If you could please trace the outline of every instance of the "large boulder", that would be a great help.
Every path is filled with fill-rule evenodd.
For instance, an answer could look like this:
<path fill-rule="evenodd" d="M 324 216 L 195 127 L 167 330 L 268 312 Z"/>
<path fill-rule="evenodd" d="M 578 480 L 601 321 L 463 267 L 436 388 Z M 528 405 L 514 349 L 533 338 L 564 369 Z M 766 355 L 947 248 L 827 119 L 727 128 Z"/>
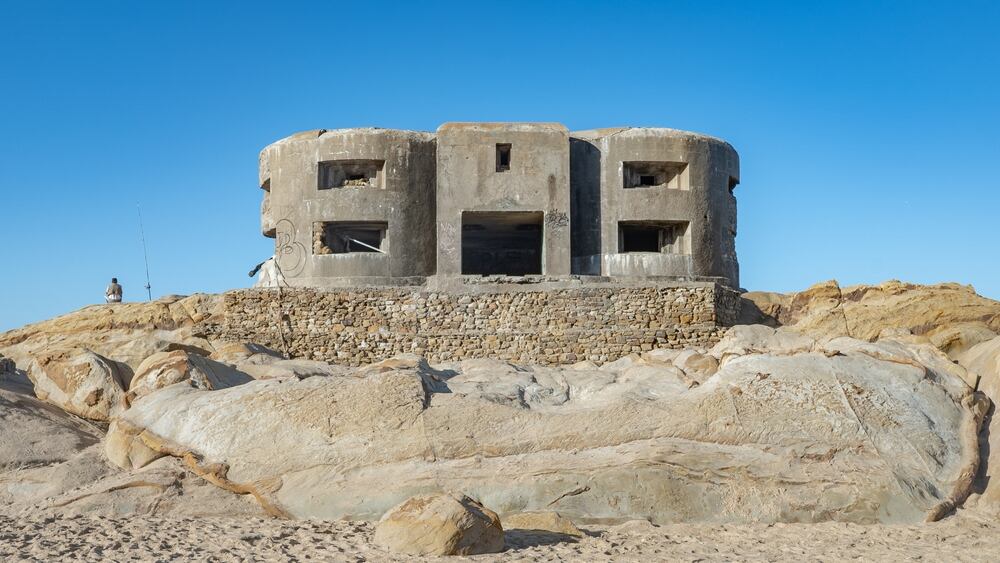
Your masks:
<path fill-rule="evenodd" d="M 462 490 L 502 513 L 555 510 L 577 522 L 600 521 L 809 522 L 827 520 L 898 523 L 937 518 L 965 499 L 978 463 L 977 433 L 986 406 L 965 383 L 966 371 L 929 345 L 899 341 L 871 343 L 847 339 L 817 345 L 770 330 L 720 345 L 724 358 L 715 374 L 692 388 L 671 363 L 633 358 L 603 368 L 517 367 L 487 360 L 433 367 L 410 359 L 340 376 L 258 381 L 213 392 L 175 385 L 138 399 L 121 417 L 146 448 L 180 458 L 226 488 L 252 493 L 273 512 L 295 517 L 377 519 L 390 508 L 413 495 L 448 490 Z M 780 344 L 780 355 L 756 348 L 761 341 Z"/>
<path fill-rule="evenodd" d="M 184 350 L 177 350 L 170 352 L 159 352 L 148 357 L 139 365 L 131 382 L 128 393 L 130 401 L 159 389 L 180 382 L 187 382 L 195 388 L 210 390 L 222 389 L 252 381 L 252 377 L 230 366 Z"/>
<path fill-rule="evenodd" d="M 37 397 L 70 413 L 95 421 L 107 421 L 127 407 L 126 396 L 132 377 L 132 370 L 126 365 L 107 358 L 90 350 L 77 348 L 47 350 L 34 355 L 27 371 Z"/>
<path fill-rule="evenodd" d="M 467 496 L 448 494 L 430 494 L 410 498 L 387 512 L 378 522 L 374 536 L 375 543 L 384 549 L 395 553 L 423 556 L 474 555 L 501 552 L 504 547 L 504 534 L 500 520 L 496 514 Z"/>

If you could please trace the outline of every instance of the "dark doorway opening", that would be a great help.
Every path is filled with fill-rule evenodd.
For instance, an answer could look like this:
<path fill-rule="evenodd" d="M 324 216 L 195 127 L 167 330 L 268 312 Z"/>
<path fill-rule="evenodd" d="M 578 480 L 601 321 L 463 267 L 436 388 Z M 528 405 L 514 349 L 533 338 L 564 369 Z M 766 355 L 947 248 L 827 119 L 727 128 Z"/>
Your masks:
<path fill-rule="evenodd" d="M 464 212 L 462 216 L 462 273 L 466 275 L 530 275 L 542 273 L 543 212 Z"/>

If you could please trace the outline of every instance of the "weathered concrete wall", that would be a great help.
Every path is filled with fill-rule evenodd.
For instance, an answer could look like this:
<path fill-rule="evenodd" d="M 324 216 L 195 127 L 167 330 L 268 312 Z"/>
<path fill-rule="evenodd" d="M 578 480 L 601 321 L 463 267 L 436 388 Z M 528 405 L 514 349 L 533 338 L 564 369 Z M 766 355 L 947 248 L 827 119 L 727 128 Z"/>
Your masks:
<path fill-rule="evenodd" d="M 483 212 L 544 212 L 543 266 L 541 273 L 547 275 L 570 275 L 570 226 L 569 143 L 566 127 L 557 124 L 511 123 L 446 123 L 439 128 L 437 134 L 437 217 L 438 225 L 437 274 L 442 275 L 462 274 L 462 213 L 466 211 Z M 497 172 L 496 144 L 511 144 L 511 157 L 509 170 Z"/>
<path fill-rule="evenodd" d="M 447 123 L 436 134 L 378 129 L 315 130 L 294 135 L 264 148 L 260 160 L 262 234 L 274 238 L 279 274 L 269 263 L 263 271 L 271 284 L 282 275 L 289 285 L 300 287 L 360 287 L 378 285 L 420 285 L 425 277 L 482 274 L 567 276 L 571 274 L 633 279 L 723 280 L 732 287 L 739 287 L 739 269 L 735 250 L 736 200 L 732 192 L 739 179 L 739 157 L 731 146 L 720 139 L 672 129 L 618 128 L 568 133 L 563 125 L 538 123 Z M 328 242 L 344 240 L 344 229 L 364 228 L 382 252 L 359 252 L 357 245 L 344 249 Z M 510 146 L 509 163 L 500 166 L 497 145 Z"/>
<path fill-rule="evenodd" d="M 739 180 L 739 162 L 737 153 L 728 143 L 708 136 L 669 129 L 637 128 L 619 128 L 573 132 L 572 186 L 574 201 L 581 201 L 581 210 L 574 213 L 574 221 L 579 217 L 585 228 L 574 230 L 574 273 L 620 276 L 693 276 L 726 278 L 733 287 L 739 287 L 739 274 L 735 248 L 736 222 L 736 202 L 731 190 Z M 619 226 L 621 222 L 687 224 L 682 251 L 675 254 L 645 252 L 624 254 L 619 252 Z M 668 184 L 625 188 L 625 163 L 639 163 L 640 169 L 636 174 L 654 174 L 647 169 L 663 163 L 683 169 Z M 599 211 L 585 208 L 593 201 L 595 186 L 599 186 Z M 599 223 L 600 235 L 595 238 L 594 229 Z"/>
<path fill-rule="evenodd" d="M 274 143 L 263 150 L 260 159 L 260 183 L 266 194 L 262 209 L 262 232 L 275 238 L 275 256 L 288 285 L 322 287 L 357 278 L 395 278 L 431 275 L 435 269 L 435 187 L 436 161 L 434 135 L 427 133 L 368 128 L 330 131 L 322 130 L 303 132 Z M 318 222 L 342 222 L 383 223 L 386 227 L 381 252 L 326 254 L 314 252 L 314 237 Z M 377 178 L 346 182 L 342 172 L 362 171 L 379 167 Z M 324 162 L 333 162 L 344 170 L 321 174 Z M 321 182 L 337 180 L 338 187 L 321 188 Z"/>
<path fill-rule="evenodd" d="M 528 288 L 483 285 L 466 292 L 426 291 L 395 288 L 377 288 L 360 290 L 264 289 L 234 291 L 225 295 L 225 314 L 222 324 L 205 327 L 205 331 L 217 338 L 262 343 L 280 350 L 287 346 L 290 355 L 344 364 L 360 365 L 408 352 L 420 353 L 432 361 L 472 358 L 497 358 L 515 362 L 553 364 L 590 360 L 601 363 L 632 353 L 663 347 L 711 346 L 738 317 L 740 300 L 737 292 L 715 283 L 670 284 L 666 283 L 627 285 L 605 283 L 573 288 L 539 290 Z"/>

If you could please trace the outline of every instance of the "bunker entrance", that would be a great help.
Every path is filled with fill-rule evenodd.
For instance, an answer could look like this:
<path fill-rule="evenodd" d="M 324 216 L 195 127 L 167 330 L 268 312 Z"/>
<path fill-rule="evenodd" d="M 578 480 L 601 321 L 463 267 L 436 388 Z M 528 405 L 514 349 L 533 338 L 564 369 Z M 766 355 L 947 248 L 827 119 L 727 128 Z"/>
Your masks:
<path fill-rule="evenodd" d="M 468 275 L 529 275 L 542 273 L 543 212 L 464 212 L 462 216 L 462 273 Z"/>

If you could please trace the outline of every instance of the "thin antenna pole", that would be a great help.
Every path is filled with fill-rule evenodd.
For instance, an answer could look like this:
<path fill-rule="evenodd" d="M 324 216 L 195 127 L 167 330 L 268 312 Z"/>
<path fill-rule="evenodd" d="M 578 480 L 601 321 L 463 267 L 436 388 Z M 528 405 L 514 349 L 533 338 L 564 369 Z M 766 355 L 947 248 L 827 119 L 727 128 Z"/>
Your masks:
<path fill-rule="evenodd" d="M 148 300 L 151 301 L 151 289 L 148 262 L 148 255 L 144 235 L 144 231 L 142 222 L 141 209 L 140 205 L 137 202 L 137 208 L 140 234 L 140 238 L 143 249 L 146 278 L 146 282 L 145 289 L 147 290 Z"/>

